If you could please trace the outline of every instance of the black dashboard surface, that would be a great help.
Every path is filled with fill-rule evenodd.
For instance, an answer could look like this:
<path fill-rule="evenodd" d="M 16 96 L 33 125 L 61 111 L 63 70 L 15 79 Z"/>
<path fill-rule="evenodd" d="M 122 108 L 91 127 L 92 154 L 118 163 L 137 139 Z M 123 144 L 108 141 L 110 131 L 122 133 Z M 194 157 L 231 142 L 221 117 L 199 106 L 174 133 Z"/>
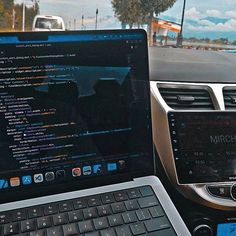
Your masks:
<path fill-rule="evenodd" d="M 150 80 L 155 81 L 187 82 L 198 82 L 221 83 L 236 83 L 236 73 L 235 69 L 236 61 L 236 53 L 231 53 L 219 51 L 217 52 L 213 51 L 209 51 L 190 49 L 167 48 L 151 47 L 149 48 L 150 68 Z"/>

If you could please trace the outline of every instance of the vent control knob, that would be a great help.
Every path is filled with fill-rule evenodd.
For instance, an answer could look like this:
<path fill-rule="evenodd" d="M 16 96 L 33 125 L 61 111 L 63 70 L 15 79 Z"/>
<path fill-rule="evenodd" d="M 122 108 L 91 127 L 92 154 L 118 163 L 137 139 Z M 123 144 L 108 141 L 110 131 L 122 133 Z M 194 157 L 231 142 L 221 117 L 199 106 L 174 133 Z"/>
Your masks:
<path fill-rule="evenodd" d="M 213 230 L 209 225 L 205 224 L 203 224 L 196 226 L 193 230 L 193 236 L 213 236 Z"/>

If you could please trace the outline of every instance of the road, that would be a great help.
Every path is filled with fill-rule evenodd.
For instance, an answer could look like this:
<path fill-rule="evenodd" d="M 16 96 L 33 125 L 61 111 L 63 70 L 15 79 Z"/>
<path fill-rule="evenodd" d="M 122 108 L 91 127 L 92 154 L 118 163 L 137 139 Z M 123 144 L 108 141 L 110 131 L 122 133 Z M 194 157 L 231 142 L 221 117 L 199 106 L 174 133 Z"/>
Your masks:
<path fill-rule="evenodd" d="M 167 48 L 151 47 L 149 48 L 150 68 L 150 80 L 171 81 L 200 82 L 209 82 L 220 83 L 222 82 L 227 83 L 236 82 L 236 54 L 216 51 L 208 51 L 189 49 Z"/>

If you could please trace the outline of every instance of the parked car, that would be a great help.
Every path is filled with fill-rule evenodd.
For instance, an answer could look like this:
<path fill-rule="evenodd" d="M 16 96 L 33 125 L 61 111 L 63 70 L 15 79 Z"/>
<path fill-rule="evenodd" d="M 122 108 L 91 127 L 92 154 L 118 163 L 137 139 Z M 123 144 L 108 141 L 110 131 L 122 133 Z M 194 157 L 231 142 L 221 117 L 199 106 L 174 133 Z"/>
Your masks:
<path fill-rule="evenodd" d="M 36 15 L 34 19 L 32 27 L 32 31 L 65 31 L 65 25 L 64 21 L 61 16 L 45 15 Z"/>

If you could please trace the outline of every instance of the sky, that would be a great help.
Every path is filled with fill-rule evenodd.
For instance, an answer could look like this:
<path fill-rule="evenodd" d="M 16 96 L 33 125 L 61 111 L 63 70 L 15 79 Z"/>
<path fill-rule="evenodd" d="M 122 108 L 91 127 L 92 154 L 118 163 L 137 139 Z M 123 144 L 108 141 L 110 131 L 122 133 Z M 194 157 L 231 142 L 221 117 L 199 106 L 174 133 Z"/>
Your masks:
<path fill-rule="evenodd" d="M 186 9 L 184 29 L 184 33 L 186 37 L 190 37 L 194 36 L 203 38 L 204 37 L 216 38 L 227 37 L 231 40 L 236 40 L 236 0 L 186 0 Z M 82 15 L 84 15 L 84 24 L 87 29 L 94 29 L 95 25 L 95 21 L 96 9 L 99 8 L 98 21 L 98 28 L 102 29 L 107 28 L 120 28 L 121 26 L 119 21 L 115 18 L 111 3 L 111 0 L 39 0 L 40 8 L 40 14 L 51 15 L 58 15 L 62 16 L 66 23 L 68 28 L 73 29 L 81 29 L 81 23 Z M 183 0 L 177 0 L 173 7 L 159 16 L 164 19 L 180 22 L 183 4 Z M 32 0 L 25 0 L 28 5 L 32 4 Z M 15 0 L 15 2 L 21 2 L 24 0 Z"/>
<path fill-rule="evenodd" d="M 184 27 L 185 33 L 191 36 L 205 37 L 216 38 L 225 37 L 231 40 L 236 40 L 236 0 L 187 0 L 185 17 L 186 21 Z M 181 17 L 181 2 L 180 0 L 176 2 L 175 7 L 162 14 L 169 16 L 174 16 L 180 19 Z"/>

